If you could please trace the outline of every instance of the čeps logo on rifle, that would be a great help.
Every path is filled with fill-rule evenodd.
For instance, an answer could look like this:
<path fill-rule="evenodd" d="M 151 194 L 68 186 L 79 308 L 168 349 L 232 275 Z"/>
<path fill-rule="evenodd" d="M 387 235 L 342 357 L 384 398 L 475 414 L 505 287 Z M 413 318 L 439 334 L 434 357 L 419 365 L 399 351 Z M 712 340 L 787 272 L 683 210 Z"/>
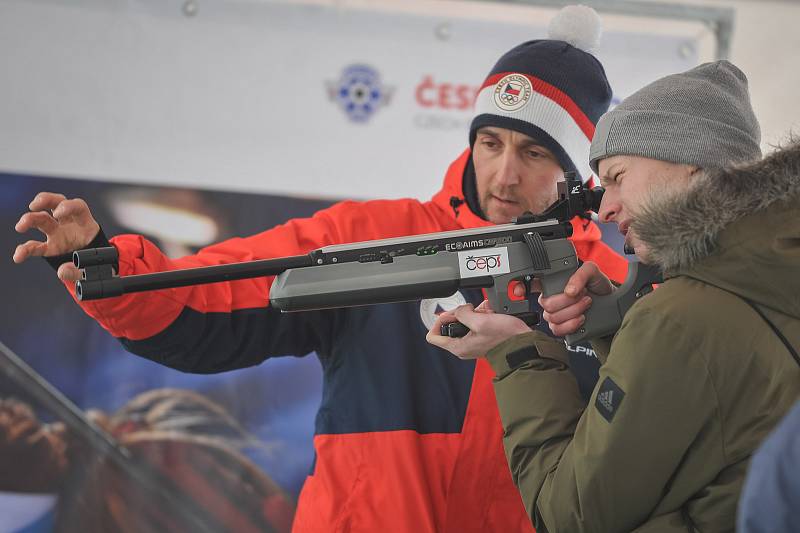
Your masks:
<path fill-rule="evenodd" d="M 489 255 L 473 257 L 469 257 L 466 262 L 466 268 L 471 271 L 479 270 L 488 272 L 498 268 L 502 265 L 502 259 L 500 255 Z"/>
<path fill-rule="evenodd" d="M 458 252 L 460 274 L 462 278 L 509 273 L 510 271 L 507 248 L 503 247 L 499 248 L 493 248 L 481 249 L 478 254 L 468 251 L 462 252 Z"/>

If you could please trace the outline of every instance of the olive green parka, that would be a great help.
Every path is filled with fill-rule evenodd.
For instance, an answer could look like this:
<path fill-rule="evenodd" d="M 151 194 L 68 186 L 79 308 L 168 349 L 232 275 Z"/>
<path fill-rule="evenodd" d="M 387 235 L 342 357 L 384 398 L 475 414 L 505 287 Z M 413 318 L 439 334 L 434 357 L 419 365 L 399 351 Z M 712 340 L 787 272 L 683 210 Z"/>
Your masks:
<path fill-rule="evenodd" d="M 486 355 L 496 372 L 495 390 L 504 428 L 504 445 L 514 480 L 538 532 L 717 532 L 734 530 L 737 502 L 751 454 L 800 395 L 800 366 L 780 337 L 800 352 L 800 144 L 794 144 L 755 164 L 699 175 L 689 188 L 653 203 L 639 216 L 634 229 L 649 251 L 648 260 L 661 266 L 667 281 L 632 306 L 610 344 L 599 339 L 594 346 L 602 363 L 599 380 L 588 405 L 582 402 L 563 343 L 539 333 L 528 333 L 509 339 Z"/>

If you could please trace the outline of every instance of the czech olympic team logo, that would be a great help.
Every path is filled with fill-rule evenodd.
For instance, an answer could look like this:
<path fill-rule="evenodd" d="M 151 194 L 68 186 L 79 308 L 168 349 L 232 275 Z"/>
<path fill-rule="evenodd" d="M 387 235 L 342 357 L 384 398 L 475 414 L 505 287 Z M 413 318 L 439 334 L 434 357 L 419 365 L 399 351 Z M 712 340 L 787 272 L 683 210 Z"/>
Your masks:
<path fill-rule="evenodd" d="M 509 74 L 501 79 L 495 86 L 493 98 L 495 105 L 500 109 L 507 112 L 516 111 L 520 109 L 526 105 L 530 99 L 532 92 L 532 85 L 529 79 L 523 75 L 517 74 Z"/>

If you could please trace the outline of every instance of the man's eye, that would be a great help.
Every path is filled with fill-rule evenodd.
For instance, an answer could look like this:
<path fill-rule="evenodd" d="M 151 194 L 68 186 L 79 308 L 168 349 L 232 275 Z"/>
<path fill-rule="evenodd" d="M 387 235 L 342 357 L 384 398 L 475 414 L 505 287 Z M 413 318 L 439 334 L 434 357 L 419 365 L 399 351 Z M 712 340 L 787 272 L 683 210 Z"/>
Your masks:
<path fill-rule="evenodd" d="M 617 184 L 618 182 L 619 177 L 622 173 L 618 172 L 612 175 L 607 175 L 607 177 L 601 180 L 601 185 L 605 187 L 609 187 L 608 186 Z"/>
<path fill-rule="evenodd" d="M 529 157 L 534 158 L 541 158 L 546 156 L 542 153 L 538 151 L 530 150 L 532 151 L 528 151 L 528 153 Z"/>

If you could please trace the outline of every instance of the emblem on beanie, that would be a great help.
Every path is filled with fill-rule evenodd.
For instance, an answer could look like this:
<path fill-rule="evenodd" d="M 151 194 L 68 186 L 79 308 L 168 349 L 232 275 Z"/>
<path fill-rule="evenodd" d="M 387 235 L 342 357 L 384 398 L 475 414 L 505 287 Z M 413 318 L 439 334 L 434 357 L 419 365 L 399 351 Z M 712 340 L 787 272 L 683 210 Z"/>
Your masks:
<path fill-rule="evenodd" d="M 522 74 L 509 74 L 501 79 L 496 85 L 494 91 L 493 100 L 496 106 L 500 109 L 507 112 L 516 111 L 524 107 L 530 99 L 532 92 L 532 86 L 530 80 Z"/>
<path fill-rule="evenodd" d="M 467 303 L 464 297 L 460 292 L 456 291 L 453 295 L 443 298 L 426 299 L 421 301 L 420 306 L 420 316 L 423 323 L 427 329 L 430 329 L 434 324 L 438 315 L 445 311 L 451 311 L 459 306 Z"/>

